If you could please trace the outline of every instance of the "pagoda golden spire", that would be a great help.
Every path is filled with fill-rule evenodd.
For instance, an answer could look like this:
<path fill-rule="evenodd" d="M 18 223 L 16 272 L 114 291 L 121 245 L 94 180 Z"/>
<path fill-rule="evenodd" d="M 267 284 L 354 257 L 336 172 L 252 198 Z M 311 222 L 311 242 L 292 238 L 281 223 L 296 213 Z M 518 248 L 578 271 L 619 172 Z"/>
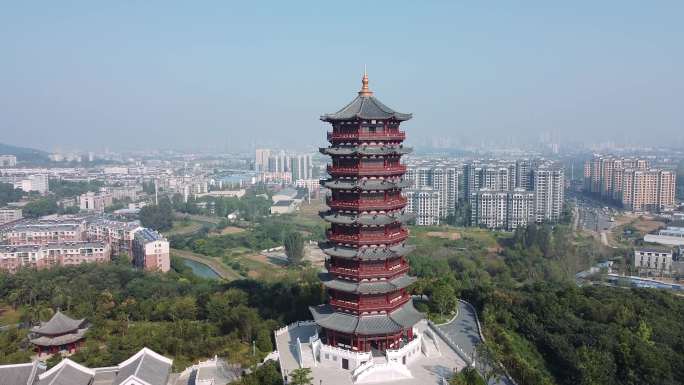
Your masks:
<path fill-rule="evenodd" d="M 358 94 L 365 97 L 374 95 L 373 94 L 373 92 L 369 90 L 368 81 L 369 83 L 367 72 L 365 66 L 364 67 L 364 74 L 362 80 L 362 87 Z"/>

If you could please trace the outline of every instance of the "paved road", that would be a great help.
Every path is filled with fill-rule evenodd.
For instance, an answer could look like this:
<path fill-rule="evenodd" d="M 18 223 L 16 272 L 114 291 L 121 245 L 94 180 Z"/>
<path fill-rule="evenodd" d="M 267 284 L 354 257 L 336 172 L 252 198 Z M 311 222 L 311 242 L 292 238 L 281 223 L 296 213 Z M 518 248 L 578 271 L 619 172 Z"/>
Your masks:
<path fill-rule="evenodd" d="M 481 342 L 476 319 L 476 315 L 473 308 L 459 301 L 458 306 L 458 316 L 450 322 L 439 326 L 440 330 L 447 334 L 452 341 L 462 348 L 465 353 L 472 357 L 476 346 Z M 490 385 L 516 385 L 505 377 L 500 379 L 490 381 Z"/>

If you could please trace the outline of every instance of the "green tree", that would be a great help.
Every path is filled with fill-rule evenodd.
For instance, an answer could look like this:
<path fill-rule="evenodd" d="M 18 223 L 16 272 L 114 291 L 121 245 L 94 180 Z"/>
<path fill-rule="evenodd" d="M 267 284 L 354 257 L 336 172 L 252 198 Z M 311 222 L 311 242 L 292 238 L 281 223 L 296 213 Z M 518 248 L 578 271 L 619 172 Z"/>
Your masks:
<path fill-rule="evenodd" d="M 293 231 L 286 234 L 283 241 L 286 255 L 291 265 L 296 265 L 300 264 L 304 256 L 304 239 L 301 233 Z"/>
<path fill-rule="evenodd" d="M 159 205 L 151 205 L 143 207 L 139 213 L 139 217 L 142 225 L 158 231 L 165 231 L 171 229 L 173 225 L 173 213 L 171 204 L 167 198 L 160 199 Z"/>
<path fill-rule="evenodd" d="M 449 381 L 449 385 L 486 385 L 486 383 L 482 377 L 478 373 L 474 368 L 470 367 L 466 367 L 459 372 L 454 375 Z"/>
<path fill-rule="evenodd" d="M 290 378 L 287 384 L 296 385 L 312 385 L 313 378 L 311 375 L 311 368 L 299 368 L 294 370 L 290 374 Z"/>
<path fill-rule="evenodd" d="M 58 212 L 58 206 L 53 199 L 45 198 L 40 198 L 30 202 L 23 207 L 23 216 L 30 218 L 37 218 L 42 216 L 54 214 Z"/>
<path fill-rule="evenodd" d="M 438 311 L 442 316 L 451 312 L 456 307 L 457 301 L 454 289 L 451 285 L 442 282 L 438 282 L 432 289 L 430 299 L 432 307 Z"/>

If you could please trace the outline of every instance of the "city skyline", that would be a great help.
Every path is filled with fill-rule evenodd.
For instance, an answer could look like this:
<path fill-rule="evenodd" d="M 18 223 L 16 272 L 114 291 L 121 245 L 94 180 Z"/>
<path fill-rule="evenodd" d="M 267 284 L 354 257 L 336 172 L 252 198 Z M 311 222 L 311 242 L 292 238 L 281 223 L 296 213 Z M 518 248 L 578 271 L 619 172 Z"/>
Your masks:
<path fill-rule="evenodd" d="M 374 3 L 340 8 L 318 4 L 275 4 L 260 6 L 213 3 L 202 6 L 167 5 L 163 3 L 94 5 L 83 2 L 37 10 L 28 5 L 14 4 L 3 12 L 0 46 L 10 59 L 0 63 L 0 123 L 4 142 L 17 145 L 28 143 L 45 150 L 102 147 L 114 149 L 163 148 L 211 148 L 231 150 L 278 146 L 317 146 L 325 143 L 324 125 L 315 118 L 329 106 L 346 104 L 345 91 L 356 88 L 366 63 L 373 91 L 400 110 L 410 105 L 417 119 L 407 126 L 414 144 L 449 140 L 454 146 L 493 142 L 525 144 L 547 135 L 563 142 L 683 145 L 684 137 L 678 103 L 684 81 L 677 73 L 684 55 L 675 48 L 682 31 L 676 17 L 683 6 L 675 2 L 661 2 L 657 8 L 609 1 L 599 4 L 578 2 L 561 6 L 538 3 L 524 8 L 509 5 Z"/>

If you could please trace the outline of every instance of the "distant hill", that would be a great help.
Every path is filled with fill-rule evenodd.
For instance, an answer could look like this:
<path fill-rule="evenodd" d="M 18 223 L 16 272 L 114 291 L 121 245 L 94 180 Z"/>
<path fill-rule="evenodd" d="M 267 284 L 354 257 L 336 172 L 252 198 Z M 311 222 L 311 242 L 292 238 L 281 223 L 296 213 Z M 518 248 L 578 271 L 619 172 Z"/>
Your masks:
<path fill-rule="evenodd" d="M 37 162 L 45 161 L 49 160 L 49 155 L 47 152 L 35 149 L 29 148 L 19 147 L 0 143 L 0 155 L 15 155 L 18 161 Z"/>

